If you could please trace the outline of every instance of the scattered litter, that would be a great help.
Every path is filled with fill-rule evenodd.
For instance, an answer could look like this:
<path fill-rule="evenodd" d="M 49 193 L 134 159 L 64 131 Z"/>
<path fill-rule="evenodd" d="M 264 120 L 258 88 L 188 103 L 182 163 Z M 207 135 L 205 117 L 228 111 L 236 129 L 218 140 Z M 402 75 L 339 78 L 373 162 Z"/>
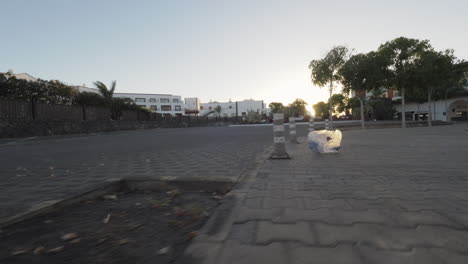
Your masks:
<path fill-rule="evenodd" d="M 310 149 L 314 152 L 323 153 L 334 153 L 339 151 L 342 138 L 342 134 L 340 130 L 328 131 L 330 130 L 320 130 L 318 131 L 313 131 L 308 134 L 308 141 Z"/>
<path fill-rule="evenodd" d="M 136 206 L 140 206 L 142 204 L 138 202 L 139 203 L 135 203 Z"/>
<path fill-rule="evenodd" d="M 172 247 L 169 246 L 165 247 L 161 249 L 156 253 L 159 255 L 163 255 L 167 254 L 170 250 L 171 248 Z"/>
<path fill-rule="evenodd" d="M 106 217 L 103 221 L 104 224 L 108 224 L 110 220 L 111 215 L 109 214 L 108 213 Z"/>
<path fill-rule="evenodd" d="M 43 223 L 50 224 L 54 222 L 55 221 L 49 219 L 44 221 L 43 222 Z"/>

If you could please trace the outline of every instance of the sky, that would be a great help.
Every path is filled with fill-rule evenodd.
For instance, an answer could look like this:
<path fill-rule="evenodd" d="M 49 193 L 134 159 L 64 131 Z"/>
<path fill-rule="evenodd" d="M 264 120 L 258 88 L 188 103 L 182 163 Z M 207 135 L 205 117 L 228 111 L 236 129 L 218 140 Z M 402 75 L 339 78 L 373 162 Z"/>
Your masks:
<path fill-rule="evenodd" d="M 311 81 L 308 66 L 311 60 L 320 58 L 335 45 L 345 45 L 359 53 L 377 49 L 380 44 L 400 36 L 429 40 L 436 50 L 453 49 L 458 58 L 468 60 L 468 0 L 423 1 L 400 0 L 386 1 L 376 0 L 360 1 L 238 0 L 227 1 L 217 0 L 169 0 L 165 1 L 149 0 L 0 0 L 2 33 L 0 37 L 0 73 L 12 68 L 15 73 L 25 72 L 42 79 L 60 80 L 68 84 L 92 86 L 93 82 L 98 80 L 109 84 L 113 80 L 117 81 L 116 92 L 176 94 L 184 97 L 199 97 L 201 102 L 252 99 L 288 104 L 298 97 L 310 104 L 327 99 L 327 89 L 314 86 Z"/>

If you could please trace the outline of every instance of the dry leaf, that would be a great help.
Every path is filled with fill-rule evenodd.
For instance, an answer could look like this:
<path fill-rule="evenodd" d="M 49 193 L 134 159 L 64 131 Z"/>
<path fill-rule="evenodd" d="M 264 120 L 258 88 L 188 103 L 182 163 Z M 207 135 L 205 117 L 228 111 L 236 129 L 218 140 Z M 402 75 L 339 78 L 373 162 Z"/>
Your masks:
<path fill-rule="evenodd" d="M 222 196 L 218 195 L 213 195 L 211 198 L 215 200 L 221 200 L 224 198 Z"/>
<path fill-rule="evenodd" d="M 198 237 L 198 232 L 194 231 L 192 232 L 190 232 L 188 236 L 188 239 L 191 240 L 195 238 L 197 235 Z"/>
<path fill-rule="evenodd" d="M 186 211 L 179 207 L 175 207 L 174 210 L 174 214 L 177 216 L 182 216 L 186 214 Z"/>
<path fill-rule="evenodd" d="M 62 251 L 63 251 L 64 247 L 65 246 L 61 246 L 47 250 L 47 253 L 56 253 Z"/>
<path fill-rule="evenodd" d="M 118 244 L 121 245 L 125 244 L 129 242 L 127 239 L 122 239 L 118 241 Z"/>
<path fill-rule="evenodd" d="M 41 246 L 40 246 L 33 250 L 34 255 L 38 255 L 43 253 L 45 251 L 45 247 Z"/>
<path fill-rule="evenodd" d="M 78 243 L 80 242 L 80 238 L 76 238 L 76 239 L 71 240 L 69 243 L 73 244 Z"/>
<path fill-rule="evenodd" d="M 171 248 L 169 247 L 171 246 L 166 246 L 168 247 L 165 247 L 161 249 L 156 253 L 159 255 L 163 255 L 168 253 Z"/>
<path fill-rule="evenodd" d="M 63 235 L 61 238 L 61 239 L 66 241 L 74 239 L 78 237 L 78 234 L 76 233 L 70 233 Z"/>
<path fill-rule="evenodd" d="M 104 224 L 108 224 L 108 223 L 110 220 L 111 215 L 109 213 L 103 221 Z"/>
<path fill-rule="evenodd" d="M 103 199 L 106 200 L 117 200 L 117 195 L 106 195 L 102 196 Z"/>
<path fill-rule="evenodd" d="M 14 256 L 20 255 L 28 253 L 29 250 L 27 249 L 18 249 L 14 251 L 13 251 L 11 255 Z"/>

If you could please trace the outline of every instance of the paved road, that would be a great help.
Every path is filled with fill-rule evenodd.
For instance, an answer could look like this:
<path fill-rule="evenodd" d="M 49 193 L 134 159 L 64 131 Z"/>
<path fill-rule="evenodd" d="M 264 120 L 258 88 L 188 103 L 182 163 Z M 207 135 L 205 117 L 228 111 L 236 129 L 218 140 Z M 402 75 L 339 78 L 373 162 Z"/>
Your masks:
<path fill-rule="evenodd" d="M 272 127 L 212 127 L 210 128 L 160 129 L 106 133 L 93 135 L 62 136 L 13 140 L 5 140 L 0 143 L 0 219 L 23 211 L 40 202 L 62 198 L 67 194 L 84 186 L 112 178 L 135 176 L 200 176 L 204 177 L 215 176 L 238 176 L 256 156 L 264 151 L 272 142 Z M 305 127 L 299 132 L 305 135 L 306 131 Z"/>
<path fill-rule="evenodd" d="M 238 200 L 228 225 L 219 232 L 202 234 L 199 241 L 192 245 L 188 252 L 194 258 L 204 263 L 334 263 L 422 263 L 468 263 L 468 124 L 428 128 L 386 129 L 344 131 L 342 148 L 339 153 L 327 154 L 311 153 L 302 137 L 303 144 L 287 145 L 292 160 L 266 160 L 257 173 L 242 187 L 230 193 Z"/>

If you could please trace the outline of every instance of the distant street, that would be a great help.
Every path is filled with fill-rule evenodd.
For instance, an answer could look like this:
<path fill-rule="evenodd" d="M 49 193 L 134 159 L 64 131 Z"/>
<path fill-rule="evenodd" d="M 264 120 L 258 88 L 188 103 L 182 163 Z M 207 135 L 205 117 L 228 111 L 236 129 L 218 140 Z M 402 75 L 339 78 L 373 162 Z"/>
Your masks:
<path fill-rule="evenodd" d="M 137 176 L 149 176 L 153 177 L 166 176 L 236 177 L 261 153 L 272 143 L 272 129 L 269 125 L 262 127 L 223 127 L 172 129 L 159 129 L 115 132 L 92 135 L 61 136 L 0 141 L 0 210 L 0 217 L 10 216 L 26 209 L 30 206 L 37 203 L 61 198 L 71 192 L 91 184 L 114 178 Z M 298 130 L 299 135 L 305 135 L 307 126 L 300 126 Z"/>

